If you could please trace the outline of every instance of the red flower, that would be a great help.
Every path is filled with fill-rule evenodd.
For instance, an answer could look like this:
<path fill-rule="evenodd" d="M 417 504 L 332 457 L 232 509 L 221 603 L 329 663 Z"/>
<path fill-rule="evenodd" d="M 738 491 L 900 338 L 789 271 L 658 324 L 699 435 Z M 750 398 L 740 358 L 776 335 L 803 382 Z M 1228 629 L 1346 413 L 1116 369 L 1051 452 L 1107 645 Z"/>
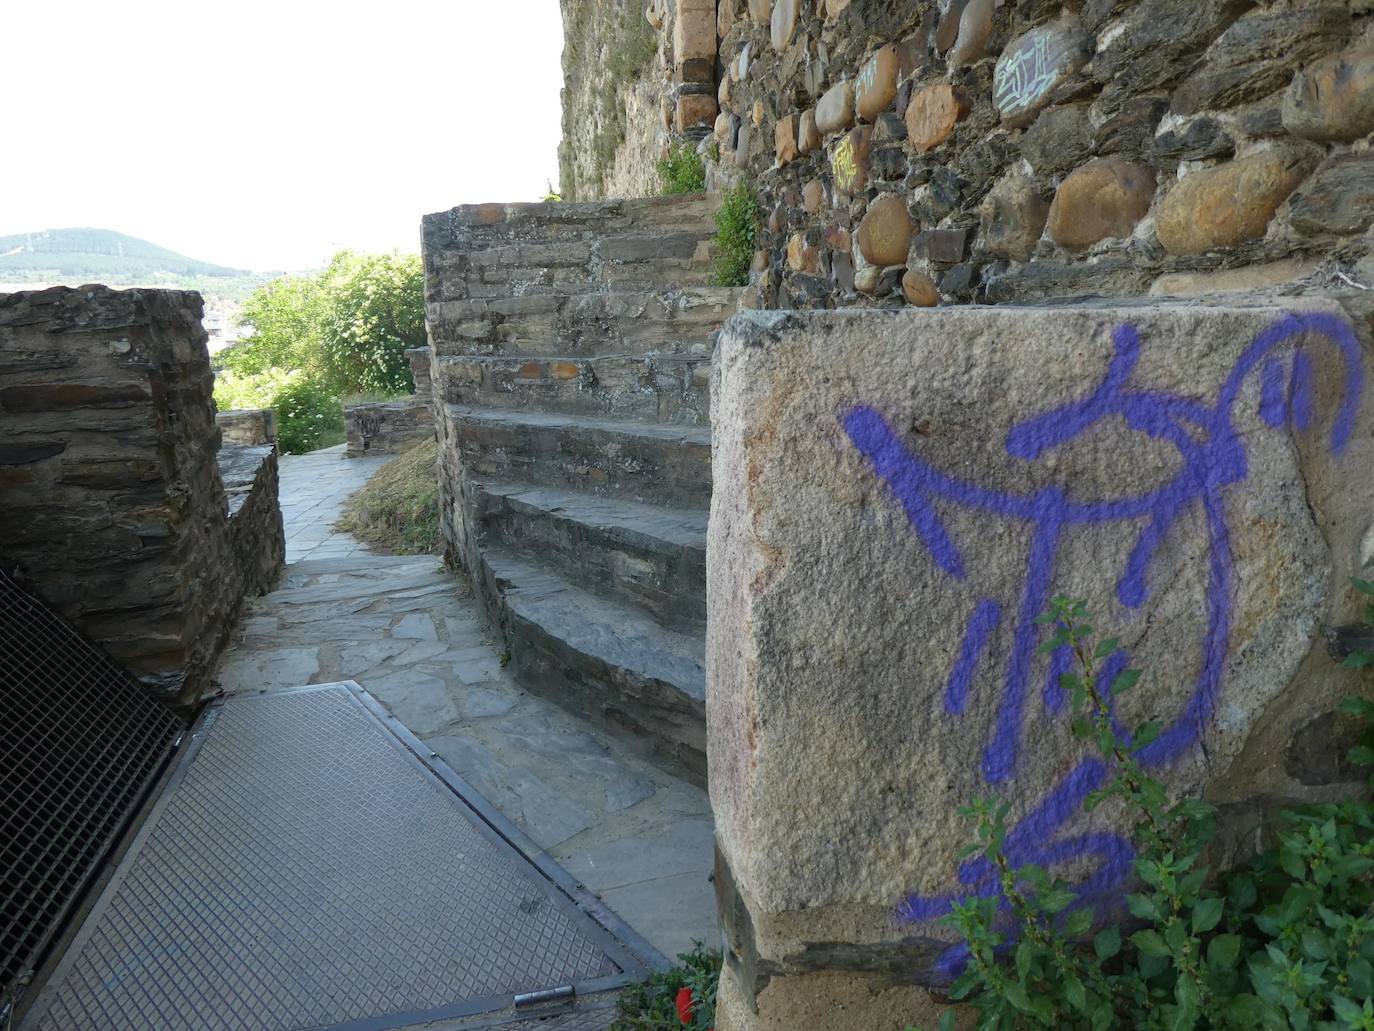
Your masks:
<path fill-rule="evenodd" d="M 688 987 L 681 987 L 678 992 L 676 998 L 676 1008 L 679 1019 L 684 1026 L 690 1027 L 693 1019 L 693 997 L 692 990 Z"/>

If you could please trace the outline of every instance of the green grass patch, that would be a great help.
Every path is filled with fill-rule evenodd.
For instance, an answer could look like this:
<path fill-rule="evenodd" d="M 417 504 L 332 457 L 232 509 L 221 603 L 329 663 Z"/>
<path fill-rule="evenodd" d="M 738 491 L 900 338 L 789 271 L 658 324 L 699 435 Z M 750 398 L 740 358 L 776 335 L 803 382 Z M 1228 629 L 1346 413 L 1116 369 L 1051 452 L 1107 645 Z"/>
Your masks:
<path fill-rule="evenodd" d="M 692 194 L 704 191 L 706 183 L 706 174 L 703 160 L 692 146 L 684 143 L 675 143 L 670 147 L 668 155 L 657 162 L 656 169 L 660 182 L 660 191 L 662 195 Z"/>
<path fill-rule="evenodd" d="M 753 259 L 759 219 L 759 208 L 755 192 L 744 183 L 723 194 L 723 201 L 715 216 L 716 232 L 714 239 L 715 252 L 713 278 L 716 285 L 729 287 L 747 285 L 750 265 Z"/>
<path fill-rule="evenodd" d="M 439 493 L 436 469 L 437 443 L 429 439 L 402 452 L 376 472 L 364 486 L 347 500 L 338 528 L 395 554 L 432 554 L 438 552 L 441 541 L 439 515 Z"/>

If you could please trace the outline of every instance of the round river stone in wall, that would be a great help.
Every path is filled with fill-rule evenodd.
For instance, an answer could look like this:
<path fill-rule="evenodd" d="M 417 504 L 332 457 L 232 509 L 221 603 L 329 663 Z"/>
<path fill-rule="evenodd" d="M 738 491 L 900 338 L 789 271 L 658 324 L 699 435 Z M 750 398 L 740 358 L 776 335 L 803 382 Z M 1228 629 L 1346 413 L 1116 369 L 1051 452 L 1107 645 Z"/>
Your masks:
<path fill-rule="evenodd" d="M 932 280 L 922 272 L 910 268 L 904 275 L 902 281 L 902 289 L 907 302 L 915 306 L 930 307 L 938 305 L 940 297 L 938 289 Z"/>
<path fill-rule="evenodd" d="M 867 183 L 872 130 L 872 126 L 857 126 L 835 145 L 831 155 L 831 163 L 834 191 L 846 197 L 853 197 L 861 191 Z"/>
<path fill-rule="evenodd" d="M 896 47 L 890 44 L 881 48 L 872 55 L 860 71 L 855 89 L 855 102 L 858 115 L 862 120 L 870 122 L 891 105 L 896 96 L 900 61 Z"/>
<path fill-rule="evenodd" d="M 1353 141 L 1374 131 L 1374 49 L 1327 57 L 1296 75 L 1283 100 L 1282 119 L 1284 127 L 1296 135 L 1319 141 Z"/>
<path fill-rule="evenodd" d="M 758 26 L 768 26 L 771 20 L 773 4 L 773 0 L 748 0 L 748 9 L 751 21 Z"/>
<path fill-rule="evenodd" d="M 872 265 L 883 267 L 905 264 L 912 235 L 912 227 L 904 199 L 892 194 L 887 194 L 873 201 L 861 222 L 858 231 L 858 244 L 863 257 Z"/>
<path fill-rule="evenodd" d="M 1071 173 L 1060 186 L 1049 212 L 1048 229 L 1051 239 L 1064 248 L 1081 249 L 1108 238 L 1124 239 L 1130 236 L 1135 226 L 1148 211 L 1156 189 L 1154 173 L 1149 169 L 1114 156 L 1088 162 Z"/>
<path fill-rule="evenodd" d="M 995 66 L 993 86 L 994 102 L 1006 126 L 1011 129 L 1029 125 L 1038 111 L 1048 103 L 1052 91 L 1079 70 L 1087 61 L 1089 53 L 1085 36 L 1073 21 L 1035 28 L 1014 40 L 1004 49 Z"/>
<path fill-rule="evenodd" d="M 1310 170 L 1310 161 L 1297 153 L 1275 149 L 1188 175 L 1163 198 L 1157 218 L 1157 232 L 1160 243 L 1173 255 L 1198 254 L 1263 236 L 1274 213 Z"/>
<path fill-rule="evenodd" d="M 967 115 L 971 107 L 970 98 L 959 88 L 946 83 L 938 83 L 920 90 L 913 95 L 908 105 L 905 118 L 909 141 L 918 151 L 927 152 L 942 144 L 952 133 L 958 122 Z"/>
<path fill-rule="evenodd" d="M 984 199 L 980 207 L 980 233 L 984 248 L 992 254 L 1020 261 L 1029 261 L 1045 227 L 1049 207 L 1040 195 L 1035 183 L 1024 176 L 1015 174 L 1000 181 Z"/>
<path fill-rule="evenodd" d="M 790 43 L 797 23 L 799 0 L 776 0 L 771 16 L 771 40 L 773 48 L 780 52 L 784 51 Z"/>
<path fill-rule="evenodd" d="M 934 39 L 936 50 L 942 54 L 948 51 L 956 41 L 960 26 L 960 19 L 968 0 L 951 0 L 940 19 Z"/>
<path fill-rule="evenodd" d="M 816 124 L 820 133 L 824 135 L 843 130 L 854 123 L 854 85 L 852 81 L 846 80 L 831 87 L 821 98 L 816 107 Z"/>
<path fill-rule="evenodd" d="M 963 9 L 959 19 L 956 40 L 949 54 L 950 67 L 955 68 L 975 62 L 984 56 L 987 42 L 992 33 L 995 8 L 995 0 L 970 0 Z"/>

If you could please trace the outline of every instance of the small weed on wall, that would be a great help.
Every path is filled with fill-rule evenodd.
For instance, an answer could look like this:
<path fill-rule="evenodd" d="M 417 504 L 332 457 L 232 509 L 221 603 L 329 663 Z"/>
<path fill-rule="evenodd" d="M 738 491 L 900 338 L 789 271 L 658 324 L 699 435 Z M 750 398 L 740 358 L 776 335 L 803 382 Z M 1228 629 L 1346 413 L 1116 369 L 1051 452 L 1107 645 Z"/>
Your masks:
<path fill-rule="evenodd" d="M 750 266 L 753 260 L 759 217 L 759 208 L 754 190 L 742 184 L 725 192 L 722 204 L 715 216 L 716 232 L 713 242 L 715 251 L 714 280 L 716 285 L 729 287 L 747 285 Z"/>
<path fill-rule="evenodd" d="M 670 148 L 668 154 L 658 162 L 656 167 L 663 195 L 677 195 L 701 192 L 705 190 L 705 168 L 703 160 L 689 144 L 675 142 Z"/>

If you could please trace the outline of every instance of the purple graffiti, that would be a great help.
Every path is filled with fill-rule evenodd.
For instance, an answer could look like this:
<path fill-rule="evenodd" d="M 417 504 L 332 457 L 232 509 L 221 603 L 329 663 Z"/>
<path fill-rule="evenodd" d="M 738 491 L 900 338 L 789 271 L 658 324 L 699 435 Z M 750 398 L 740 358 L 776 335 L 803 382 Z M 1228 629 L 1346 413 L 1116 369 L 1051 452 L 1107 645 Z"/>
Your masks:
<path fill-rule="evenodd" d="M 1314 420 L 1314 367 L 1305 347 L 1318 338 L 1335 347 L 1343 364 L 1345 393 L 1331 427 L 1330 450 L 1340 455 L 1353 433 L 1363 387 L 1363 367 L 1359 345 L 1349 324 L 1332 315 L 1308 313 L 1285 315 L 1263 330 L 1237 360 L 1212 407 L 1181 395 L 1131 388 L 1130 380 L 1140 358 L 1141 342 L 1135 327 L 1121 324 L 1113 333 L 1113 356 L 1103 381 L 1089 396 L 1019 423 L 1007 433 L 1006 453 L 1029 462 L 1086 434 L 1107 419 L 1121 419 L 1130 429 L 1174 447 L 1182 466 L 1171 480 L 1139 495 L 1098 501 L 1074 499 L 1057 486 L 1026 495 L 1006 492 L 950 476 L 919 458 L 876 410 L 859 405 L 842 416 L 844 431 L 905 511 L 912 528 L 938 567 L 956 580 L 965 580 L 968 559 L 941 519 L 936 502 L 1026 523 L 1030 544 L 995 719 L 982 756 L 981 771 L 990 784 L 1003 783 L 1016 774 L 1025 736 L 1026 713 L 1043 629 L 1035 622 L 1051 598 L 1057 557 L 1070 527 L 1119 524 L 1136 537 L 1116 584 L 1117 599 L 1129 609 L 1140 608 L 1149 598 L 1148 572 L 1157 553 L 1186 514 L 1201 513 L 1208 543 L 1208 575 L 1200 670 L 1185 705 L 1137 755 L 1146 766 L 1161 767 L 1179 758 L 1197 743 L 1216 708 L 1222 685 L 1232 614 L 1233 574 L 1224 489 L 1246 480 L 1249 471 L 1245 442 L 1233 422 L 1237 401 L 1247 377 L 1260 369 L 1259 415 L 1268 426 L 1306 429 Z M 1099 760 L 1079 762 L 1008 834 L 1006 850 L 1013 864 L 1049 864 L 1096 857 L 1096 868 L 1077 885 L 1082 905 L 1117 892 L 1130 873 L 1133 850 L 1125 838 L 1099 833 L 1057 837 L 1107 775 Z M 956 717 L 964 714 L 976 669 L 1003 614 L 998 600 L 983 599 L 972 616 L 946 688 L 945 711 Z M 947 912 L 954 899 L 998 891 L 988 863 L 974 860 L 959 869 L 960 894 L 908 898 L 898 909 L 907 920 L 927 920 Z M 1049 657 L 1042 694 L 1044 709 L 1054 715 L 1066 707 L 1058 677 L 1068 669 L 1070 656 L 1061 652 Z M 1103 663 L 1104 683 L 1129 665 L 1129 654 L 1120 650 Z"/>
<path fill-rule="evenodd" d="M 945 698 L 946 711 L 955 715 L 962 715 L 977 664 L 987 645 L 989 638 L 1001 621 L 1001 607 L 994 601 L 985 599 L 979 603 L 969 621 L 959 656 L 953 668 L 947 685 Z"/>

